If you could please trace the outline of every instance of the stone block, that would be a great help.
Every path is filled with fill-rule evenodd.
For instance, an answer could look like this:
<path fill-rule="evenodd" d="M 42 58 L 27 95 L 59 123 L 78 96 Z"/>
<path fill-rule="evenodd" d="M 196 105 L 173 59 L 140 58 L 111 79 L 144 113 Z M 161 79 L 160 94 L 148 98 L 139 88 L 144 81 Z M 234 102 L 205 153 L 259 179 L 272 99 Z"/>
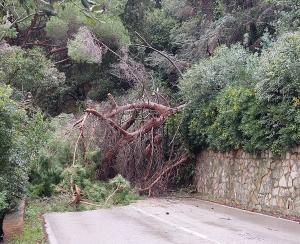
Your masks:
<path fill-rule="evenodd" d="M 277 201 L 276 198 L 272 198 L 271 200 L 271 204 L 272 206 L 276 206 L 277 205 Z"/>
<path fill-rule="evenodd" d="M 287 185 L 289 188 L 293 186 L 293 181 L 291 175 L 288 179 L 288 181 Z"/>
<path fill-rule="evenodd" d="M 274 197 L 278 196 L 279 192 L 279 188 L 277 187 L 278 188 L 274 188 L 272 191 L 272 193 L 273 197 Z"/>
<path fill-rule="evenodd" d="M 290 176 L 292 179 L 293 180 L 298 177 L 299 177 L 299 173 L 294 171 L 292 171 L 290 175 Z"/>
<path fill-rule="evenodd" d="M 294 152 L 291 156 L 291 160 L 297 160 L 297 154 L 295 153 Z"/>
<path fill-rule="evenodd" d="M 278 207 L 282 209 L 285 208 L 285 203 L 283 199 L 281 197 L 278 202 Z"/>
<path fill-rule="evenodd" d="M 282 176 L 279 181 L 279 186 L 282 187 L 287 187 L 287 183 L 286 178 L 285 176 Z"/>

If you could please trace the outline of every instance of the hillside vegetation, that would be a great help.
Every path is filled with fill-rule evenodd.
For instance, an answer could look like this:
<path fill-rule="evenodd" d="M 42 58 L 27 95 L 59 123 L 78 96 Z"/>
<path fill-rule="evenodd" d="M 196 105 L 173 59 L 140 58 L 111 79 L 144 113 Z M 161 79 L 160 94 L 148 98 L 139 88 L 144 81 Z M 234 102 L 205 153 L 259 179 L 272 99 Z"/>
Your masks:
<path fill-rule="evenodd" d="M 5 214 L 14 209 L 25 195 L 32 199 L 64 195 L 75 207 L 84 202 L 98 206 L 128 203 L 137 198 L 137 193 L 159 194 L 171 188 L 191 185 L 194 169 L 193 155 L 206 148 L 222 151 L 241 149 L 254 153 L 269 149 L 277 156 L 299 144 L 300 134 L 300 0 L 94 0 L 36 1 L 0 0 L 0 225 Z"/>

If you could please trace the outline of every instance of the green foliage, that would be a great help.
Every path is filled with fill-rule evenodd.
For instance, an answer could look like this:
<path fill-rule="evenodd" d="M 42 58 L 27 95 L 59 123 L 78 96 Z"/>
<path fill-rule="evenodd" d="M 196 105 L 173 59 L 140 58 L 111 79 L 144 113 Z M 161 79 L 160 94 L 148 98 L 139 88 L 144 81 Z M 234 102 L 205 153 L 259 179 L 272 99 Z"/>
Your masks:
<path fill-rule="evenodd" d="M 61 87 L 65 79 L 65 75 L 57 70 L 52 62 L 38 49 L 25 50 L 18 47 L 2 44 L 2 48 L 0 48 L 0 74 L 1 82 L 12 85 L 13 86 L 24 94 L 24 92 L 31 92 L 34 98 L 34 102 L 44 109 L 50 111 L 55 109 L 57 101 L 54 98 L 59 95 Z"/>
<path fill-rule="evenodd" d="M 90 31 L 85 27 L 81 27 L 78 32 L 75 36 L 74 39 L 69 41 L 68 44 L 68 55 L 75 61 L 79 63 L 81 62 L 84 63 L 101 63 L 102 61 L 102 48 L 96 44 L 92 35 Z"/>
<path fill-rule="evenodd" d="M 142 22 L 143 23 L 146 11 L 150 8 L 151 4 L 151 0 L 127 0 L 124 11 L 123 18 L 124 21 L 129 28 L 129 29 L 141 32 L 143 28 Z"/>
<path fill-rule="evenodd" d="M 196 40 L 195 36 L 199 28 L 198 29 L 199 22 L 199 18 L 192 18 L 185 21 L 175 28 L 171 30 L 170 35 L 171 41 L 172 39 L 173 46 L 178 47 L 185 47 L 185 45 L 183 44 L 193 41 L 195 42 Z"/>
<path fill-rule="evenodd" d="M 87 97 L 93 100 L 99 101 L 103 101 L 107 99 L 107 95 L 108 93 L 115 94 L 119 94 L 123 92 L 125 90 L 128 85 L 129 84 L 125 85 L 121 83 L 123 82 L 117 82 L 116 80 L 104 79 L 96 79 L 93 83 L 93 87 L 89 92 L 87 95 Z"/>
<path fill-rule="evenodd" d="M 65 40 L 69 37 L 68 36 L 73 34 L 77 32 L 80 26 L 82 26 L 86 20 L 86 16 L 82 13 L 80 12 L 80 8 L 79 8 L 75 5 L 71 3 L 66 3 L 56 6 L 57 12 L 58 12 L 56 16 L 52 16 L 48 22 L 47 20 L 45 31 L 46 29 L 47 36 L 55 40 Z"/>
<path fill-rule="evenodd" d="M 207 147 L 208 146 L 207 137 L 207 131 L 209 127 L 213 122 L 217 113 L 214 103 L 212 101 L 202 102 L 198 108 L 189 108 L 186 112 L 181 129 L 181 133 L 184 140 L 189 147 L 193 152 L 196 152 Z"/>
<path fill-rule="evenodd" d="M 6 209 L 10 209 L 14 208 L 23 195 L 27 178 L 23 149 L 17 144 L 19 135 L 18 132 L 20 129 L 20 123 L 22 120 L 22 113 L 17 108 L 15 103 L 10 98 L 11 90 L 7 87 L 0 83 L 0 157 L 0 199 L 0 212 L 3 213 Z"/>
<path fill-rule="evenodd" d="M 208 147 L 221 151 L 233 150 L 242 148 L 250 152 L 269 150 L 278 155 L 299 143 L 299 116 L 300 76 L 299 49 L 300 45 L 299 32 L 284 35 L 261 52 L 261 56 L 250 54 L 240 46 L 233 46 L 229 48 L 221 48 L 214 57 L 200 62 L 200 64 L 193 66 L 185 75 L 180 84 L 183 94 L 190 102 L 189 108 L 185 116 L 181 131 L 185 140 L 193 151 Z"/>
<path fill-rule="evenodd" d="M 22 147 L 26 148 L 26 152 L 25 153 L 30 162 L 30 167 L 34 167 L 38 156 L 39 156 L 39 151 L 46 146 L 49 140 L 50 136 L 49 132 L 50 126 L 49 121 L 47 120 L 42 112 L 39 111 L 33 114 L 32 114 L 30 118 L 28 116 L 25 121 L 26 125 L 25 129 L 22 130 L 22 137 L 19 143 L 23 146 Z"/>
<path fill-rule="evenodd" d="M 138 195 L 131 189 L 130 184 L 129 182 L 120 175 L 117 175 L 117 176 L 110 180 L 108 184 L 109 188 L 110 188 L 111 192 L 114 192 L 110 195 L 111 197 L 113 193 L 116 192 L 111 199 L 112 199 L 113 204 L 128 204 L 133 201 L 138 199 Z"/>
<path fill-rule="evenodd" d="M 286 34 L 280 37 L 278 41 L 277 41 L 262 53 L 256 74 L 258 98 L 263 101 L 267 101 L 273 104 L 283 101 L 290 102 L 299 100 L 300 95 L 300 32 L 296 32 L 291 34 Z"/>
<path fill-rule="evenodd" d="M 55 40 L 64 40 L 69 29 L 68 23 L 69 25 L 69 23 L 64 20 L 59 18 L 59 17 L 54 16 L 47 22 L 46 27 L 47 36 L 52 39 Z"/>
<path fill-rule="evenodd" d="M 20 89 L 23 89 L 27 91 L 37 92 L 39 87 L 42 87 L 59 85 L 62 79 L 64 79 L 64 75 L 60 73 L 55 69 L 53 65 L 43 54 L 39 49 L 34 49 L 26 51 L 18 47 L 7 47 L 3 46 L 5 47 L 1 51 L 1 56 L 0 60 L 1 66 L 0 73 L 5 83 L 11 84 Z"/>
<path fill-rule="evenodd" d="M 171 16 L 179 20 L 186 20 L 190 17 L 188 11 L 190 7 L 189 2 L 188 0 L 165 0 L 163 1 L 162 2 L 162 9 L 166 12 L 167 16 Z"/>
<path fill-rule="evenodd" d="M 103 14 L 101 17 L 101 22 L 98 22 L 91 26 L 91 30 L 95 35 L 98 38 L 104 43 L 108 46 L 113 49 L 118 49 L 122 47 L 123 45 L 127 45 L 130 44 L 130 39 L 127 31 L 122 22 L 120 18 L 115 16 L 111 16 Z"/>
<path fill-rule="evenodd" d="M 7 192 L 3 191 L 1 192 L 0 193 L 0 213 L 4 208 L 5 210 L 8 206 L 8 204 L 6 200 L 6 196 Z"/>
<path fill-rule="evenodd" d="M 105 6 L 108 11 L 111 15 L 118 16 L 122 15 L 124 12 L 125 6 L 127 1 L 125 0 L 99 0 L 97 2 L 99 6 Z"/>
<path fill-rule="evenodd" d="M 176 27 L 177 23 L 177 20 L 168 15 L 167 14 L 166 12 L 160 9 L 155 9 L 151 11 L 147 11 L 144 22 L 145 26 L 144 31 L 148 40 L 151 44 L 152 45 L 160 49 L 168 49 L 170 48 L 171 38 L 170 39 L 171 30 Z"/>
<path fill-rule="evenodd" d="M 46 25 L 47 36 L 55 40 L 65 41 L 69 39 L 75 34 L 75 39 L 78 38 L 78 34 L 76 35 L 80 28 L 84 27 L 89 29 L 93 34 L 108 46 L 113 49 L 118 48 L 125 44 L 129 44 L 130 40 L 127 31 L 124 26 L 122 22 L 118 16 L 113 16 L 110 14 L 102 13 L 99 15 L 96 13 L 91 12 L 87 13 L 81 11 L 77 4 L 65 3 L 57 7 L 58 11 L 57 15 L 50 18 Z M 117 8 L 112 11 L 119 11 L 116 9 L 120 9 L 121 3 L 120 3 L 115 6 Z M 108 2 L 104 2 L 99 4 L 105 6 Z M 78 52 L 81 52 L 80 48 L 83 48 L 80 44 Z M 73 49 L 77 47 L 76 45 L 73 45 Z M 82 37 L 81 43 L 84 39 Z M 73 51 L 73 55 L 76 50 Z M 89 55 L 89 53 L 84 55 Z"/>
<path fill-rule="evenodd" d="M 17 36 L 17 33 L 15 28 L 10 26 L 12 25 L 10 23 L 6 24 L 8 23 L 4 24 L 0 24 L 0 41 L 5 38 L 13 38 Z"/>
<path fill-rule="evenodd" d="M 65 168 L 72 160 L 73 153 L 72 148 L 69 142 L 60 137 L 53 136 L 49 137 L 48 135 L 48 139 L 44 143 L 43 147 L 40 147 L 35 157 L 31 159 L 30 176 L 29 183 L 30 181 L 29 190 L 30 194 L 35 197 L 40 196 L 46 196 L 50 197 L 55 193 L 56 187 L 62 180 L 63 178 L 62 174 Z M 46 133 L 51 133 L 51 131 L 47 131 Z"/>
<path fill-rule="evenodd" d="M 213 57 L 203 60 L 196 64 L 185 73 L 183 78 L 180 82 L 180 87 L 184 96 L 197 106 L 196 104 L 206 101 L 215 96 L 228 84 L 243 83 L 248 83 L 252 82 L 251 73 L 252 69 L 255 64 L 255 57 L 251 57 L 251 54 L 240 45 L 234 45 L 230 48 L 223 46 L 218 49 Z"/>
<path fill-rule="evenodd" d="M 277 12 L 278 18 L 275 24 L 276 29 L 279 34 L 286 32 L 299 30 L 300 24 L 300 1 L 298 0 L 268 0 L 268 2 L 270 2 L 278 6 L 279 11 Z"/>
<path fill-rule="evenodd" d="M 243 147 L 244 137 L 240 126 L 243 115 L 248 109 L 249 104 L 255 99 L 255 92 L 253 88 L 249 88 L 239 85 L 241 86 L 229 86 L 224 89 L 215 99 L 214 106 L 214 111 L 217 116 L 213 120 L 209 127 L 207 129 L 207 141 L 208 145 L 213 148 L 218 150 L 223 151 L 234 149 L 238 149 Z"/>
<path fill-rule="evenodd" d="M 83 198 L 102 204 L 127 204 L 137 199 L 138 199 L 138 195 L 131 188 L 129 182 L 119 175 L 112 179 L 108 182 L 102 182 L 94 179 L 94 174 L 95 170 L 91 170 L 92 165 L 88 165 L 84 166 L 78 164 L 71 167 L 66 168 L 62 174 L 63 180 L 59 186 L 67 191 L 71 188 L 71 183 L 73 183 L 80 187 Z"/>

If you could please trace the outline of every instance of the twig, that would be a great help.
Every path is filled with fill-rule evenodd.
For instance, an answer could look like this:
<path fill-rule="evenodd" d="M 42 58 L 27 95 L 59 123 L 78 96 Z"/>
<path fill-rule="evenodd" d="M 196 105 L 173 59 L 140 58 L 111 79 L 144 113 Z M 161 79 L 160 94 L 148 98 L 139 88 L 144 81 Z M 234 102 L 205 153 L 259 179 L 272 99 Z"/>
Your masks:
<path fill-rule="evenodd" d="M 168 55 L 161 51 L 160 51 L 157 49 L 153 47 L 136 31 L 135 32 L 138 36 L 146 45 L 139 44 L 135 44 L 136 46 L 140 46 L 143 47 L 148 48 L 158 53 L 162 56 L 166 58 L 177 70 L 181 77 L 183 77 L 183 73 L 182 72 L 176 64 Z"/>
<path fill-rule="evenodd" d="M 105 202 L 105 206 L 107 203 L 117 192 L 117 191 L 121 190 L 119 188 L 119 186 L 118 186 L 111 195 L 109 195 Z"/>
<path fill-rule="evenodd" d="M 148 187 L 141 189 L 138 190 L 141 192 L 142 192 L 150 190 L 154 185 L 158 183 L 161 178 L 167 173 L 174 168 L 187 161 L 189 157 L 187 153 L 185 153 L 173 164 L 162 171 L 158 176 Z M 170 162 L 172 163 L 175 161 Z"/>
<path fill-rule="evenodd" d="M 73 158 L 72 165 L 74 168 L 76 159 L 76 154 L 78 146 L 79 141 L 82 136 L 83 132 L 83 127 L 87 118 L 89 114 L 87 112 L 83 118 L 80 123 L 81 123 L 80 128 L 80 133 L 76 142 L 73 154 Z"/>
<path fill-rule="evenodd" d="M 66 62 L 70 60 L 70 58 L 66 58 L 66 59 L 61 60 L 54 63 L 55 65 L 60 64 Z"/>

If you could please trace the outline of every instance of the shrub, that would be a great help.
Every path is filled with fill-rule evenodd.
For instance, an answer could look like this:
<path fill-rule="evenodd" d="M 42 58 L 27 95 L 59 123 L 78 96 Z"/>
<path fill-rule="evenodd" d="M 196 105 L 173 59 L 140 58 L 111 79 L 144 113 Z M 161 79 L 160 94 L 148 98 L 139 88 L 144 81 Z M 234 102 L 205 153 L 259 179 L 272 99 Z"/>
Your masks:
<path fill-rule="evenodd" d="M 223 46 L 217 50 L 216 54 L 212 58 L 202 60 L 191 68 L 185 73 L 183 78 L 180 82 L 181 93 L 196 106 L 201 103 L 210 99 L 218 94 L 227 84 L 244 83 L 252 83 L 251 70 L 255 63 L 255 57 L 251 57 L 251 54 L 240 45 L 234 45 L 230 48 Z"/>
<path fill-rule="evenodd" d="M 29 181 L 30 181 L 29 191 L 32 196 L 45 196 L 49 197 L 55 193 L 56 186 L 62 181 L 62 173 L 64 169 L 69 163 L 72 159 L 72 152 L 69 144 L 63 141 L 59 140 L 55 140 L 51 141 L 48 141 L 48 144 L 45 149 L 42 149 L 39 154 L 31 168 Z"/>
<path fill-rule="evenodd" d="M 267 50 L 264 50 L 260 58 L 260 62 L 256 71 L 257 89 L 257 95 L 260 100 L 267 102 L 271 104 L 276 104 L 284 101 L 289 103 L 300 98 L 300 60 L 300 32 L 298 32 L 285 34 L 280 37 L 278 41 L 274 42 Z"/>
<path fill-rule="evenodd" d="M 68 22 L 64 20 L 59 18 L 59 17 L 54 16 L 47 22 L 46 27 L 46 32 L 48 37 L 55 40 L 64 40 L 66 37 L 66 33 L 67 33 L 69 28 L 68 23 Z"/>
<path fill-rule="evenodd" d="M 243 139 L 243 134 L 240 128 L 241 121 L 245 112 L 249 109 L 249 103 L 255 100 L 255 93 L 253 88 L 249 88 L 239 85 L 241 86 L 229 86 L 224 89 L 218 96 L 215 100 L 215 106 L 216 116 L 212 123 L 207 130 L 207 142 L 210 147 L 218 150 L 223 151 L 242 148 L 244 140 Z"/>
<path fill-rule="evenodd" d="M 47 21 L 45 31 L 46 29 L 47 36 L 55 40 L 64 40 L 68 39 L 68 37 L 77 32 L 80 26 L 82 26 L 86 18 L 84 14 L 80 12 L 80 10 L 78 7 L 71 3 L 66 3 L 57 7 L 58 14 L 55 16 L 53 16 Z"/>
<path fill-rule="evenodd" d="M 23 93 L 31 92 L 35 103 L 42 107 L 43 110 L 54 111 L 57 105 L 57 101 L 56 98 L 60 92 L 61 87 L 65 80 L 65 75 L 57 70 L 52 62 L 46 58 L 44 54 L 38 49 L 24 50 L 18 47 L 3 45 L 0 48 L 0 82 L 12 85 L 17 89 Z"/>
<path fill-rule="evenodd" d="M 60 128 L 66 125 L 63 115 L 51 121 L 44 120 L 38 113 L 28 127 L 29 131 L 25 141 L 28 145 L 35 143 L 40 146 L 34 148 L 34 150 L 30 150 L 31 154 L 29 172 L 29 193 L 33 196 L 46 196 L 48 197 L 54 194 L 56 187 L 62 180 L 62 174 L 66 166 L 69 165 L 72 160 L 73 154 L 73 149 L 71 145 L 72 138 L 65 138 L 59 133 L 63 133 Z"/>
<path fill-rule="evenodd" d="M 59 186 L 69 192 L 72 183 L 73 183 L 80 187 L 82 196 L 90 201 L 97 202 L 103 204 L 111 203 L 114 204 L 127 204 L 134 200 L 138 199 L 138 196 L 133 189 L 131 189 L 129 182 L 119 175 L 112 179 L 108 182 L 102 182 L 94 179 L 94 175 L 92 173 L 87 166 L 83 166 L 79 164 L 66 168 L 62 174 L 63 178 L 62 182 Z"/>
<path fill-rule="evenodd" d="M 86 63 L 96 63 L 100 64 L 102 61 L 102 48 L 95 43 L 93 36 L 89 29 L 85 27 L 81 27 L 78 32 L 75 36 L 74 39 L 69 41 L 68 44 L 68 54 L 74 61 Z"/>
<path fill-rule="evenodd" d="M 299 109 L 300 65 L 299 61 L 300 45 L 299 32 L 283 35 L 262 52 L 261 56 L 250 54 L 239 46 L 234 46 L 230 48 L 221 48 L 213 58 L 201 62 L 190 69 L 185 75 L 180 84 L 185 97 L 190 100 L 189 108 L 185 117 L 182 132 L 183 136 L 193 151 L 208 147 L 221 151 L 232 150 L 242 148 L 250 152 L 255 152 L 263 150 L 269 150 L 278 155 L 299 143 L 300 135 L 299 130 L 300 126 L 299 121 L 300 110 Z"/>
<path fill-rule="evenodd" d="M 15 103 L 10 99 L 11 91 L 9 88 L 0 83 L 0 158 L 0 206 L 0 215 L 2 215 L 6 210 L 14 208 L 25 192 L 25 187 L 27 179 L 27 172 L 23 153 L 24 149 L 17 144 L 20 130 L 20 123 L 23 117 L 22 113 L 17 108 Z"/>
<path fill-rule="evenodd" d="M 160 49 L 168 49 L 170 48 L 171 40 L 170 38 L 171 30 L 176 27 L 177 23 L 177 21 L 166 13 L 166 12 L 160 9 L 155 9 L 147 12 L 145 17 L 144 24 L 145 25 L 144 32 L 148 38 L 147 38 L 151 44 L 152 45 Z"/>
<path fill-rule="evenodd" d="M 275 24 L 276 29 L 279 34 L 285 33 L 283 32 L 295 31 L 299 30 L 300 24 L 300 1 L 298 0 L 267 0 L 270 2 L 278 6 L 279 12 L 278 10 L 277 14 L 279 17 L 275 23 Z"/>
<path fill-rule="evenodd" d="M 64 3 L 57 7 L 58 12 L 57 16 L 52 16 L 48 22 L 47 20 L 46 28 L 47 36 L 55 40 L 65 41 L 69 39 L 76 33 L 77 33 L 80 27 L 87 27 L 98 38 L 111 48 L 120 48 L 121 46 L 130 42 L 128 34 L 122 22 L 118 16 L 113 16 L 106 13 L 101 13 L 101 15 L 98 15 L 92 11 L 87 14 L 83 13 L 80 9 L 72 3 Z M 114 5 L 111 1 L 102 1 L 99 6 L 101 5 L 106 6 L 116 13 L 121 13 L 124 6 L 124 2 L 116 0 Z"/>
<path fill-rule="evenodd" d="M 98 22 L 91 26 L 91 30 L 95 35 L 98 38 L 104 43 L 108 46 L 113 49 L 120 49 L 123 45 L 128 44 L 130 44 L 130 39 L 127 31 L 119 17 L 114 17 L 107 15 L 103 14 L 101 18 L 101 22 Z"/>

